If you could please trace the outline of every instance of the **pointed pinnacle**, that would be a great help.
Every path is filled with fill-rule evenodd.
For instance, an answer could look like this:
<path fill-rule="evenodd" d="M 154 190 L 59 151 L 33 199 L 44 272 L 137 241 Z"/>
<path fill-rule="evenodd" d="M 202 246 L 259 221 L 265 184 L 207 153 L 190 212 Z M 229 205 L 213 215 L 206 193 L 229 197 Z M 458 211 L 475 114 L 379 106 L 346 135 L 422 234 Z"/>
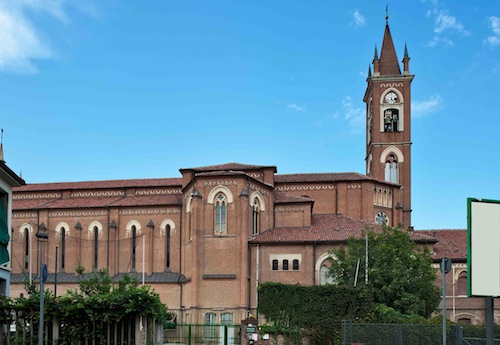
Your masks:
<path fill-rule="evenodd" d="M 374 59 L 374 60 L 378 60 L 379 59 L 378 54 L 377 47 L 375 44 Z"/>

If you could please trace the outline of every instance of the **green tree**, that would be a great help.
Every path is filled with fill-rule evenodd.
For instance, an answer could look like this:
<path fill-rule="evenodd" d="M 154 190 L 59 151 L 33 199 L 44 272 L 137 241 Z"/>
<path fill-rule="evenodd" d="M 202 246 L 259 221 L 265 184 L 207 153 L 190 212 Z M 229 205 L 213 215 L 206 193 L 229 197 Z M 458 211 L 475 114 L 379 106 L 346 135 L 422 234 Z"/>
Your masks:
<path fill-rule="evenodd" d="M 364 232 L 365 238 L 357 239 L 353 238 L 349 239 L 347 247 L 330 251 L 337 258 L 332 260 L 330 273 L 339 285 L 353 285 L 358 270 L 357 284 L 364 284 L 366 272 L 365 268 L 366 236 L 368 240 L 368 282 L 373 291 L 375 303 L 387 306 L 404 315 L 419 315 L 427 318 L 437 307 L 440 300 L 439 288 L 434 285 L 436 278 L 436 272 L 432 265 L 432 259 L 429 249 L 425 246 L 417 246 L 411 238 L 409 232 L 400 228 L 395 228 L 384 226 L 381 231 L 368 230 Z"/>

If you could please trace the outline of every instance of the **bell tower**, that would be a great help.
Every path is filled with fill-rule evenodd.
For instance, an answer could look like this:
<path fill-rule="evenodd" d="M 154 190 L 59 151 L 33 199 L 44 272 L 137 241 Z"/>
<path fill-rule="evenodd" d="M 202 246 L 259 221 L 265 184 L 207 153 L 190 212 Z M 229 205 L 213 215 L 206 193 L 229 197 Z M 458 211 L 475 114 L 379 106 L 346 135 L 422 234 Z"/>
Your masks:
<path fill-rule="evenodd" d="M 386 23 L 382 46 L 379 57 L 376 45 L 373 60 L 373 73 L 370 65 L 368 69 L 367 86 L 364 98 L 366 105 L 366 175 L 402 186 L 394 193 L 393 206 L 396 210 L 394 224 L 400 223 L 406 228 L 411 227 L 411 101 L 411 83 L 414 77 L 409 70 L 409 56 L 405 43 L 402 74 L 400 68 L 386 16 Z"/>

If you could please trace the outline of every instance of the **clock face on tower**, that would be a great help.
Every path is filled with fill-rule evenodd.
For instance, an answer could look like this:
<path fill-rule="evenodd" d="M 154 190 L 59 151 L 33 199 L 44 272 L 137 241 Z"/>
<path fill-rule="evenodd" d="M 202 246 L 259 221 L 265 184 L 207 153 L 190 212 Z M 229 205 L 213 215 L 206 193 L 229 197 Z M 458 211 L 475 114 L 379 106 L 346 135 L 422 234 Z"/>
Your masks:
<path fill-rule="evenodd" d="M 396 93 L 391 91 L 392 92 L 387 93 L 385 97 L 385 101 L 388 103 L 393 104 L 397 102 L 397 95 Z"/>

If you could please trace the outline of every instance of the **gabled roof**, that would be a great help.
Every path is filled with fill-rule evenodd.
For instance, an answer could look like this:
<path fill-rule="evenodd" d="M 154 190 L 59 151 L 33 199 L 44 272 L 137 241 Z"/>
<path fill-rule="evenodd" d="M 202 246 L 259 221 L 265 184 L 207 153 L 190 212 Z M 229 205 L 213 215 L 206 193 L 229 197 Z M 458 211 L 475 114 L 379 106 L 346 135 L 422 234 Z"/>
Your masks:
<path fill-rule="evenodd" d="M 181 187 L 182 183 L 182 178 L 152 178 L 150 179 L 139 179 L 117 180 L 88 181 L 78 182 L 68 182 L 46 183 L 31 184 L 21 187 L 14 188 L 15 192 L 46 191 L 64 190 L 91 189 L 129 188 L 165 187 Z"/>
<path fill-rule="evenodd" d="M 421 233 L 436 238 L 437 240 L 433 247 L 434 252 L 433 255 L 433 260 L 436 262 L 440 261 L 443 257 L 449 258 L 456 262 L 466 262 L 467 256 L 467 231 L 464 229 L 447 229 L 445 230 L 416 230 L 415 233 Z"/>
<path fill-rule="evenodd" d="M 217 165 L 207 166 L 192 168 L 181 168 L 179 172 L 188 171 L 200 172 L 205 171 L 235 171 L 254 170 L 258 170 L 268 168 L 274 169 L 274 172 L 277 172 L 276 166 L 251 165 L 244 164 L 232 162 L 224 164 Z"/>
<path fill-rule="evenodd" d="M 5 161 L 1 160 L 0 161 L 0 175 L 10 186 L 15 187 L 21 186 L 26 184 L 24 180 L 15 173 L 6 165 Z"/>
<path fill-rule="evenodd" d="M 380 226 L 374 223 L 343 215 L 312 215 L 311 226 L 307 227 L 287 227 L 271 229 L 259 234 L 249 241 L 250 244 L 258 244 L 313 243 L 344 243 L 351 237 L 361 238 L 362 234 L 362 229 L 368 229 L 381 230 Z"/>
<path fill-rule="evenodd" d="M 388 24 L 386 24 L 380 57 L 380 76 L 397 76 L 401 75 L 401 72 L 397 57 L 392 38 Z"/>

